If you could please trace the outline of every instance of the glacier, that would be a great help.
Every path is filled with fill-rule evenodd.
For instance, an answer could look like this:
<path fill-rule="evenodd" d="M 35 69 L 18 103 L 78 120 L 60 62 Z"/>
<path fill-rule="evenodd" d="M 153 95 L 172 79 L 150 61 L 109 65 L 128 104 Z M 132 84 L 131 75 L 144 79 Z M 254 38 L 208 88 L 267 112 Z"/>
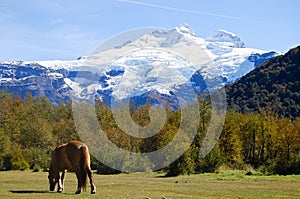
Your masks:
<path fill-rule="evenodd" d="M 67 60 L 23 61 L 10 61 L 0 62 L 0 88 L 16 93 L 24 97 L 28 92 L 35 96 L 45 96 L 55 104 L 71 99 L 78 99 L 82 100 L 99 98 L 106 103 L 111 104 L 113 99 L 121 100 L 133 98 L 137 101 L 146 102 L 148 98 L 154 95 L 158 95 L 166 101 L 173 101 L 176 108 L 178 101 L 171 99 L 177 95 L 179 91 L 187 95 L 193 93 L 200 94 L 206 90 L 218 89 L 225 85 L 236 81 L 251 71 L 260 64 L 279 54 L 278 52 L 247 48 L 244 42 L 235 34 L 225 30 L 217 30 L 207 38 L 198 37 L 194 30 L 186 23 L 169 30 L 163 29 L 150 29 L 130 38 L 126 37 L 122 40 L 114 41 L 104 47 L 97 49 L 92 53 L 81 57 L 75 60 Z"/>

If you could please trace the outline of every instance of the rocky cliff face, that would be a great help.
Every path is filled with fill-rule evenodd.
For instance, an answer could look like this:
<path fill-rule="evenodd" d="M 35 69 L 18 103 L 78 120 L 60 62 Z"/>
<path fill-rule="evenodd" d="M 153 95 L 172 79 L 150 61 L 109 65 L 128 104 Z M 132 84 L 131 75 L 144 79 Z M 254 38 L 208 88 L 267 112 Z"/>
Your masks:
<path fill-rule="evenodd" d="M 65 101 L 69 99 L 72 89 L 70 86 L 65 83 L 64 79 L 70 77 L 71 74 L 67 70 L 63 69 L 56 70 L 54 69 L 50 69 L 35 63 L 29 64 L 25 64 L 22 62 L 13 62 L 9 63 L 0 63 L 0 72 L 1 76 L 0 81 L 1 88 L 20 95 L 23 97 L 28 93 L 30 93 L 34 96 L 45 96 L 54 103 L 57 103 Z"/>

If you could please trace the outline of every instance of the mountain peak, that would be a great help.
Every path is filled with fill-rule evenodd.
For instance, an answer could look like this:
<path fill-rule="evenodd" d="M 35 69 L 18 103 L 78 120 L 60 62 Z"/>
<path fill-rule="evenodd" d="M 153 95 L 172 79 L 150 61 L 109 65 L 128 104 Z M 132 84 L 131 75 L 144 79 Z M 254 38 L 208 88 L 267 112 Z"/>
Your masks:
<path fill-rule="evenodd" d="M 95 94 L 109 104 L 112 97 L 116 99 L 127 99 L 132 96 L 138 96 L 144 93 L 154 90 L 164 95 L 170 96 L 174 93 L 183 92 L 186 100 L 194 91 L 200 94 L 205 87 L 202 80 L 210 82 L 221 78 L 222 82 L 217 81 L 214 89 L 220 88 L 226 84 L 234 82 L 255 68 L 259 64 L 264 62 L 276 54 L 260 50 L 247 48 L 238 36 L 233 33 L 223 30 L 216 31 L 214 35 L 207 39 L 196 36 L 195 32 L 189 25 L 184 23 L 172 29 L 147 29 L 128 32 L 117 36 L 105 42 L 93 53 L 76 60 L 65 61 L 61 60 L 28 62 L 0 62 L 0 88 L 6 88 L 25 97 L 26 92 L 30 92 L 34 96 L 45 95 L 55 102 L 63 101 L 71 97 L 77 99 L 89 99 Z M 184 60 L 192 57 L 190 52 L 195 50 L 201 53 L 207 53 L 213 64 L 205 65 L 194 65 Z M 191 86 L 195 90 L 191 92 L 186 89 Z"/>
<path fill-rule="evenodd" d="M 213 35 L 207 38 L 207 41 L 214 42 L 222 43 L 226 44 L 226 46 L 238 48 L 244 48 L 246 47 L 244 43 L 237 35 L 233 33 L 226 30 L 220 29 L 221 30 L 216 30 Z"/>
<path fill-rule="evenodd" d="M 196 34 L 194 30 L 193 30 L 189 24 L 183 23 L 185 24 L 180 24 L 180 25 L 176 27 L 176 29 L 179 33 L 188 34 L 194 36 L 196 36 Z"/>
<path fill-rule="evenodd" d="M 151 33 L 151 36 L 153 36 L 159 40 L 160 47 L 171 47 L 181 42 L 189 42 L 189 39 L 187 38 L 195 38 L 197 37 L 195 32 L 188 24 L 184 23 L 172 29 L 168 30 L 156 30 Z M 147 40 L 144 36 L 143 40 Z M 149 35 L 145 36 L 148 37 L 148 36 Z"/>

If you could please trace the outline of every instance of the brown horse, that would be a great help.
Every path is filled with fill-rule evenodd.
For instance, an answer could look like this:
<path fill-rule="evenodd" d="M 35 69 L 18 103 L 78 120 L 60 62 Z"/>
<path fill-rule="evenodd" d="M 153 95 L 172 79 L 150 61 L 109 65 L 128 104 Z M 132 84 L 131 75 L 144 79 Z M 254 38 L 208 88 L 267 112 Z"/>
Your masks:
<path fill-rule="evenodd" d="M 75 194 L 80 194 L 83 188 L 84 191 L 86 188 L 87 174 L 90 180 L 91 188 L 91 193 L 94 194 L 96 193 L 96 189 L 92 175 L 92 172 L 90 166 L 90 155 L 87 147 L 84 143 L 77 141 L 72 141 L 67 143 L 66 143 L 59 146 L 54 150 L 52 154 L 52 158 L 48 177 L 50 185 L 50 191 L 54 191 L 56 184 L 58 184 L 57 192 L 62 192 L 64 188 L 64 179 L 66 171 L 69 170 L 74 171 L 78 180 L 78 186 Z M 61 179 L 59 172 L 62 172 Z"/>

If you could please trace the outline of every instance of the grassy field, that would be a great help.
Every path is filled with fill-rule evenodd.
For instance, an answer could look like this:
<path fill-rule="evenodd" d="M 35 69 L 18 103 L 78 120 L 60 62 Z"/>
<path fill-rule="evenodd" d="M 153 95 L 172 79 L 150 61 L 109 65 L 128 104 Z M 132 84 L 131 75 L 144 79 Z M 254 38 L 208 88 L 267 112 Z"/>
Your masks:
<path fill-rule="evenodd" d="M 293 175 L 291 176 L 269 176 L 247 175 L 243 172 L 225 172 L 217 174 L 204 174 L 166 178 L 160 173 L 140 173 L 113 175 L 98 175 L 94 174 L 97 188 L 97 192 L 94 196 L 90 194 L 90 186 L 87 187 L 87 191 L 80 195 L 75 195 L 76 183 L 76 179 L 74 173 L 66 173 L 65 190 L 63 193 L 53 193 L 48 191 L 47 173 L 43 172 L 19 171 L 11 171 L 9 172 L 0 172 L 0 198 L 10 199 L 11 198 L 45 199 L 68 198 L 123 198 L 135 198 L 140 199 L 149 198 L 153 199 L 170 198 L 176 199 L 177 198 L 300 198 L 300 176 Z"/>

